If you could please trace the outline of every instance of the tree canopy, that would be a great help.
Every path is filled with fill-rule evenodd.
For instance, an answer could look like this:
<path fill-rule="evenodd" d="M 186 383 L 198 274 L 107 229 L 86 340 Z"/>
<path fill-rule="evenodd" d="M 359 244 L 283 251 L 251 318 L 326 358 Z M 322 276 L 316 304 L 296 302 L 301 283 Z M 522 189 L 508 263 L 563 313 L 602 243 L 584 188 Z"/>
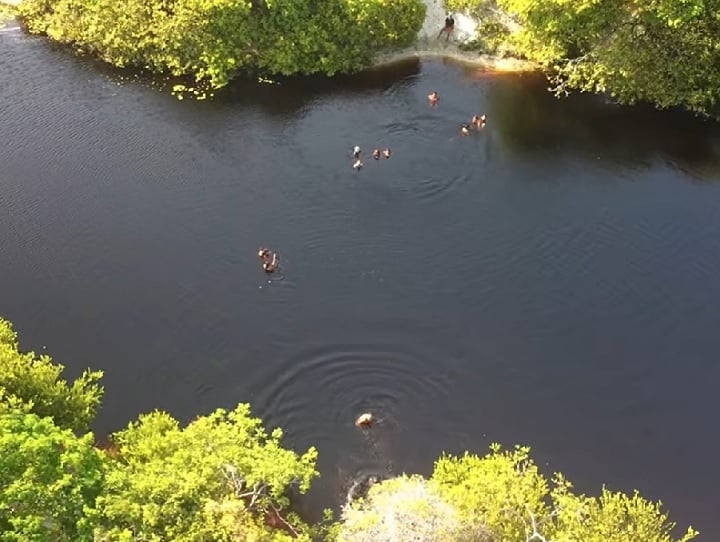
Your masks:
<path fill-rule="evenodd" d="M 485 457 L 467 454 L 461 457 L 444 456 L 437 461 L 431 479 L 401 477 L 371 486 L 367 498 L 349 504 L 343 512 L 341 526 L 337 536 L 337 542 L 403 541 L 418 540 L 453 540 L 457 542 L 564 541 L 605 542 L 686 542 L 698 535 L 691 527 L 679 539 L 670 534 L 674 527 L 658 503 L 649 502 L 636 493 L 631 496 L 603 489 L 599 498 L 573 494 L 571 483 L 558 474 L 550 481 L 544 477 L 529 456 L 529 448 L 518 447 L 511 451 L 502 451 L 498 445 L 494 445 Z"/>
<path fill-rule="evenodd" d="M 183 428 L 166 413 L 156 412 L 141 416 L 139 420 L 113 436 L 113 466 L 107 474 L 104 490 L 98 500 L 98 540 L 119 542 L 136 540 L 140 532 L 143 540 L 185 542 L 210 541 L 215 542 L 255 540 L 289 540 L 285 530 L 309 540 L 308 529 L 296 516 L 284 517 L 289 502 L 286 493 L 290 486 L 296 486 L 301 494 L 307 491 L 315 472 L 316 451 L 312 448 L 300 456 L 280 446 L 281 431 L 277 429 L 267 436 L 259 419 L 250 417 L 249 406 L 242 404 L 232 411 L 218 410 L 209 415 L 200 417 Z M 271 521 L 280 522 L 279 529 L 266 526 Z"/>
<path fill-rule="evenodd" d="M 508 35 L 515 51 L 542 66 L 551 75 L 555 91 L 560 94 L 573 90 L 605 93 L 620 103 L 650 102 L 661 108 L 680 106 L 695 112 L 717 116 L 717 106 L 720 95 L 720 0 L 543 0 L 497 0 L 497 5 L 519 22 L 519 30 Z M 488 0 L 447 0 L 451 8 L 476 11 L 488 4 Z"/>
<path fill-rule="evenodd" d="M 0 317 L 0 396 L 4 399 L 0 406 L 10 404 L 27 412 L 32 412 L 41 417 L 50 416 L 59 427 L 66 428 L 81 432 L 86 431 L 100 404 L 103 390 L 99 383 L 103 372 L 87 370 L 71 384 L 61 378 L 64 367 L 53 362 L 49 355 L 36 356 L 33 352 L 20 353 L 16 334 L 9 322 Z"/>
<path fill-rule="evenodd" d="M 80 542 L 92 540 L 93 527 L 88 514 L 102 488 L 105 462 L 104 455 L 94 447 L 92 435 L 76 436 L 71 430 L 58 428 L 50 418 L 41 418 L 35 414 L 11 410 L 0 413 L 0 542 Z"/>
<path fill-rule="evenodd" d="M 89 52 L 116 66 L 134 66 L 158 73 L 168 73 L 176 76 L 189 75 L 213 88 L 220 88 L 241 71 L 258 71 L 269 75 L 318 74 L 332 75 L 341 72 L 353 72 L 368 66 L 374 56 L 385 49 L 410 45 L 424 21 L 425 6 L 422 0 L 224 0 L 95 0 L 24 0 L 19 9 L 20 17 L 31 32 L 47 34 L 52 39 L 74 45 L 81 50 Z"/>

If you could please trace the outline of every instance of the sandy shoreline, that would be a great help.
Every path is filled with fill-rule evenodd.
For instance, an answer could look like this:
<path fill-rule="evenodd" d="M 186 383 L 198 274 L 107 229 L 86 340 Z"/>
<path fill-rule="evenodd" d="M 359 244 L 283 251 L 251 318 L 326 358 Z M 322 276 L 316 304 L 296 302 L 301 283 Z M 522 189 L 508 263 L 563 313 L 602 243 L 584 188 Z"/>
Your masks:
<path fill-rule="evenodd" d="M 480 21 L 474 19 L 462 13 L 452 13 L 455 20 L 455 28 L 449 41 L 445 40 L 445 35 L 438 37 L 438 33 L 444 25 L 445 17 L 447 13 L 443 0 L 423 0 L 426 7 L 426 15 L 414 45 L 403 50 L 393 51 L 378 55 L 372 67 L 378 67 L 398 62 L 412 58 L 444 58 L 494 71 L 507 72 L 518 72 L 537 71 L 537 66 L 533 63 L 515 58 L 504 58 L 480 53 L 476 51 L 467 51 L 460 49 L 459 45 L 472 39 L 475 35 Z"/>
<path fill-rule="evenodd" d="M 424 59 L 431 58 L 449 59 L 456 62 L 483 68 L 491 71 L 515 73 L 537 71 L 538 67 L 534 63 L 516 58 L 502 58 L 471 51 L 463 51 L 456 47 L 445 50 L 413 48 L 383 54 L 378 56 L 370 69 L 379 68 L 414 58 Z"/>

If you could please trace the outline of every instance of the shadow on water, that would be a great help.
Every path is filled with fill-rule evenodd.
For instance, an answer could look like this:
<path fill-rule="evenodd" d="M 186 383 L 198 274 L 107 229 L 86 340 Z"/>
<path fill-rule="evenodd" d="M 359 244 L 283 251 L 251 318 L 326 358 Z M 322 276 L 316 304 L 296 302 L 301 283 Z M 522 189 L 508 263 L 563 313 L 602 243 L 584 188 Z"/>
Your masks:
<path fill-rule="evenodd" d="M 330 95 L 341 95 L 349 99 L 390 89 L 403 80 L 418 76 L 421 71 L 421 61 L 417 58 L 410 59 L 348 75 L 337 75 L 331 78 L 320 76 L 275 77 L 262 83 L 255 77 L 248 75 L 240 75 L 214 94 L 210 99 L 198 102 L 197 106 L 209 110 L 221 110 L 226 112 L 229 106 L 258 107 L 266 114 L 284 116 L 295 115 L 309 105 Z M 66 65 L 67 69 L 89 70 L 118 84 L 134 84 L 151 89 L 176 101 L 171 92 L 174 85 L 195 86 L 192 78 L 156 74 L 132 67 L 120 68 L 108 64 L 88 54 L 81 53 L 66 45 L 53 42 L 42 37 L 28 37 L 32 39 L 42 40 L 47 51 L 63 59 L 76 61 Z"/>
<path fill-rule="evenodd" d="M 258 83 L 252 80 L 239 78 L 217 93 L 213 101 L 214 107 L 223 108 L 239 104 L 246 105 L 250 104 L 260 106 L 265 112 L 275 115 L 292 115 L 314 102 L 331 95 L 341 95 L 351 99 L 364 95 L 372 95 L 389 89 L 402 80 L 417 76 L 421 70 L 420 59 L 409 60 L 351 75 L 341 75 L 331 78 L 311 76 L 299 77 L 277 78 L 274 83 Z"/>
<path fill-rule="evenodd" d="M 547 90 L 547 82 L 543 76 L 536 74 L 491 76 L 486 88 L 488 104 L 496 118 L 492 119 L 504 144 L 515 152 L 540 156 L 548 152 L 577 155 L 583 158 L 596 158 L 618 164 L 648 165 L 655 160 L 664 161 L 698 180 L 720 180 L 720 126 L 716 122 L 695 117 L 683 111 L 673 110 L 659 111 L 647 105 L 621 106 L 610 103 L 605 97 L 599 95 L 573 94 L 560 100 Z"/>

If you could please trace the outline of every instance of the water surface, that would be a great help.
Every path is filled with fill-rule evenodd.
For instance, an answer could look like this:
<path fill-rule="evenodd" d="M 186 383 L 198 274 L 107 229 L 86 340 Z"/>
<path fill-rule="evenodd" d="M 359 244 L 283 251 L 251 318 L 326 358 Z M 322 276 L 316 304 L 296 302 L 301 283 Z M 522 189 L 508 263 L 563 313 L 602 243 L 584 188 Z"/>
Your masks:
<path fill-rule="evenodd" d="M 360 473 L 428 472 L 440 451 L 484 451 L 490 442 L 529 443 L 543 468 L 563 471 L 581 490 L 597 492 L 602 483 L 664 501 L 680 524 L 693 523 L 707 541 L 720 538 L 715 513 L 720 502 L 719 437 L 715 427 L 720 282 L 720 129 L 680 114 L 617 107 L 589 95 L 556 102 L 534 76 L 498 76 L 440 61 L 414 62 L 327 83 L 307 81 L 277 85 L 238 84 L 209 102 L 178 101 L 143 80 L 134 80 L 21 33 L 0 33 L 0 274 L 3 284 L 0 312 L 15 323 L 26 348 L 46 348 L 75 375 L 87 365 L 105 370 L 106 397 L 95 430 L 101 434 L 118 429 L 140 412 L 160 407 L 181 419 L 246 400 L 270 426 L 283 426 L 289 446 L 318 446 L 322 475 L 306 505 L 311 512 L 340 503 L 350 479 Z M 393 157 L 352 171 L 349 153 L 353 145 L 392 147 Z M 254 256 L 259 244 L 279 249 L 283 271 L 269 282 Z M 490 121 L 482 133 L 459 138 L 458 125 L 476 113 L 486 113 Z M 365 409 L 374 412 L 381 422 L 367 435 L 354 429 L 353 418 Z M 425 97 L 433 88 L 441 94 L 440 106 L 429 109 Z"/>

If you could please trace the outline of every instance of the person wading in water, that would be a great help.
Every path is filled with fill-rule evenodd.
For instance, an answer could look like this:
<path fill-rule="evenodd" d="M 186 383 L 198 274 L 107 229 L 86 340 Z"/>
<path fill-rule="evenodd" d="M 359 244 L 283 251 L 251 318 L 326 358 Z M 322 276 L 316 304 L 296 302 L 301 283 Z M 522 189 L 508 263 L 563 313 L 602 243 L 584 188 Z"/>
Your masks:
<path fill-rule="evenodd" d="M 451 34 L 454 29 L 454 25 L 455 21 L 451 13 L 448 13 L 445 20 L 445 25 L 440 31 L 438 35 L 439 40 L 442 35 L 444 31 L 446 34 L 446 41 L 448 41 Z"/>

